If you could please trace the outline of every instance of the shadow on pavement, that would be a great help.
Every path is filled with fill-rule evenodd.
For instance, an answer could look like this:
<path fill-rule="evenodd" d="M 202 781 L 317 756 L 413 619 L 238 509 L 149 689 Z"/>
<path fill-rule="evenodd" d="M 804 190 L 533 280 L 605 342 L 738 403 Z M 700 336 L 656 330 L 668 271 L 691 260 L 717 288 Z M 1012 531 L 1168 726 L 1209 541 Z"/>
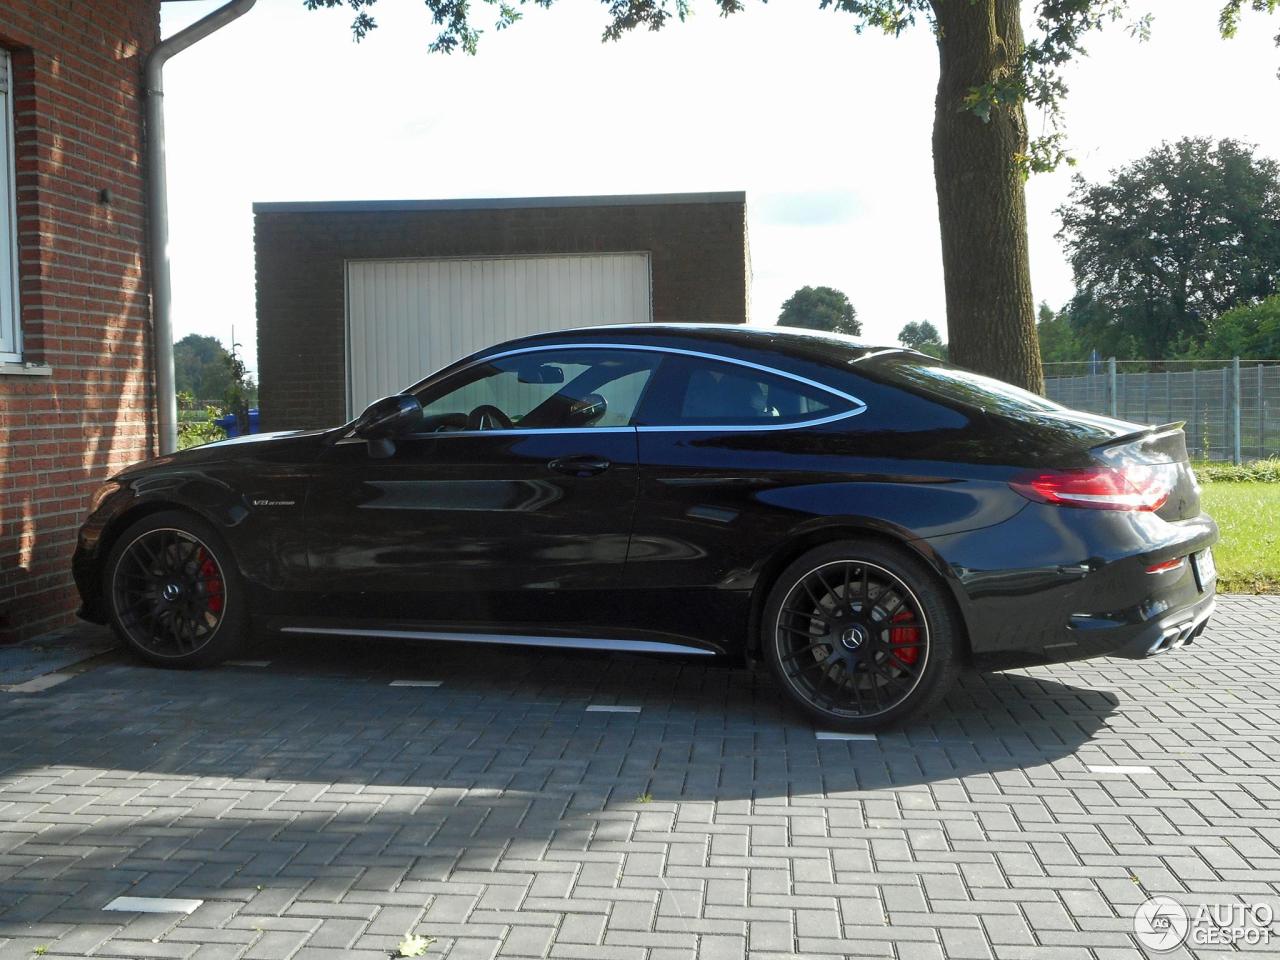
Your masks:
<path fill-rule="evenodd" d="M 980 801 L 1001 794 L 993 779 L 1035 766 L 1043 777 L 1106 724 L 1118 701 L 1108 694 L 1021 673 L 967 676 L 936 714 L 866 742 L 820 742 L 764 675 L 712 665 L 619 655 L 552 653 L 511 648 L 292 641 L 255 650 L 269 668 L 231 667 L 192 673 L 151 669 L 127 661 L 86 673 L 38 696 L 0 695 L 0 805 L 6 816 L 0 865 L 0 934 L 13 923 L 85 919 L 116 894 L 255 900 L 273 888 L 341 890 L 364 883 L 384 892 L 406 881 L 438 881 L 557 854 L 621 860 L 612 840 L 710 843 L 707 831 L 675 829 L 730 814 L 776 816 L 827 816 L 825 844 L 910 809 L 936 810 L 938 800 Z M 639 705 L 640 714 L 587 713 L 587 703 Z M 388 686 L 396 679 L 441 679 L 440 688 Z M 57 889 L 68 900 L 39 896 Z"/>

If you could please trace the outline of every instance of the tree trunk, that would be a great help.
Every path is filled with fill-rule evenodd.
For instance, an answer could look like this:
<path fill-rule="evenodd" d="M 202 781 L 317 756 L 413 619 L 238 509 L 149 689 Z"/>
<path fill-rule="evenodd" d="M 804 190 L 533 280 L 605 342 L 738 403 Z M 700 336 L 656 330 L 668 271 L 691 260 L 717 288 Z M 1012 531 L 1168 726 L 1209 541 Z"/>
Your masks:
<path fill-rule="evenodd" d="M 969 90 L 998 80 L 1025 48 L 1020 18 L 1020 0 L 932 0 L 938 26 L 940 65 L 933 142 L 936 187 L 938 196 L 951 362 L 1041 393 L 1044 388 L 1030 279 L 1023 175 L 1015 160 L 1027 147 L 1026 119 L 1021 104 L 993 107 L 986 122 L 964 106 Z"/>

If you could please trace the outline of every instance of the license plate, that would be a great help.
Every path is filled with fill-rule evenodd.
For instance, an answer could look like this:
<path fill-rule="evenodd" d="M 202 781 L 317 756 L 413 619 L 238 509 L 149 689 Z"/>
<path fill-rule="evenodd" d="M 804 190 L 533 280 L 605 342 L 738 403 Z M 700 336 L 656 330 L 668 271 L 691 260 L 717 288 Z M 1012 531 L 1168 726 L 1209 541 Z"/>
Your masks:
<path fill-rule="evenodd" d="M 1210 547 L 1203 551 L 1192 555 L 1192 560 L 1200 590 L 1203 592 L 1211 589 L 1217 577 L 1216 565 Z"/>

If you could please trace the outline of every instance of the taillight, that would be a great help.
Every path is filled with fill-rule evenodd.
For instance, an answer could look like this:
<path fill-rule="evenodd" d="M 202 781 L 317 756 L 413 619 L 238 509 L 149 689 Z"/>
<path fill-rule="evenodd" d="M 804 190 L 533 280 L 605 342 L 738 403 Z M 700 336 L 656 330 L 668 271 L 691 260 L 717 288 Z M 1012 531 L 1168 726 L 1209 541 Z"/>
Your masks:
<path fill-rule="evenodd" d="M 1173 483 L 1166 470 L 1155 466 L 1132 464 L 1116 467 L 1098 467 L 1074 470 L 1030 472 L 1010 482 L 1011 488 L 1029 499 L 1040 502 L 1096 509 L 1131 511 L 1155 511 L 1165 503 L 1172 491 Z"/>

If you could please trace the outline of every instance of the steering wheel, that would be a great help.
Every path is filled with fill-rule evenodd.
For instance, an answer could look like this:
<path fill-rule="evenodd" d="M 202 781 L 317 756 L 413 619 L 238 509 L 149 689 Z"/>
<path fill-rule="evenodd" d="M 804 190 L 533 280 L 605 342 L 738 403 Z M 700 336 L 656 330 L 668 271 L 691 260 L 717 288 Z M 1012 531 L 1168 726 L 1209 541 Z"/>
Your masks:
<path fill-rule="evenodd" d="M 514 425 L 512 421 L 502 410 L 491 404 L 482 404 L 471 411 L 467 418 L 467 428 L 471 430 L 512 429 Z"/>

